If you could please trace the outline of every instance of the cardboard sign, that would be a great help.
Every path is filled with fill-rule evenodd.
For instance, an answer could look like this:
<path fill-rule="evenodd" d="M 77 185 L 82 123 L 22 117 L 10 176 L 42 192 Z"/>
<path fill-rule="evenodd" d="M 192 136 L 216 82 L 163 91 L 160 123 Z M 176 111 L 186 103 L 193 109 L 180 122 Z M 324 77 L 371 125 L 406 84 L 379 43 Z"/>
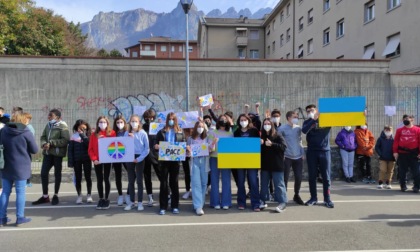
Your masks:
<path fill-rule="evenodd" d="M 191 155 L 192 157 L 196 157 L 209 156 L 209 148 L 207 143 L 202 143 L 204 144 L 192 144 L 191 147 Z"/>
<path fill-rule="evenodd" d="M 366 102 L 366 97 L 344 97 L 339 98 L 319 98 L 319 127 L 346 126 L 351 126 L 364 125 L 366 122 L 365 114 Z"/>
<path fill-rule="evenodd" d="M 218 169 L 254 169 L 261 168 L 261 147 L 260 138 L 250 137 L 239 137 L 235 138 L 220 138 L 218 144 Z"/>
<path fill-rule="evenodd" d="M 135 156 L 134 149 L 134 138 L 130 137 L 105 137 L 103 138 L 99 138 L 98 142 L 99 158 L 99 163 L 114 163 L 133 162 Z"/>
<path fill-rule="evenodd" d="M 150 123 L 149 131 L 149 135 L 156 135 L 159 131 L 165 127 L 165 123 Z"/>
<path fill-rule="evenodd" d="M 172 144 L 168 142 L 159 142 L 159 155 L 158 160 L 163 161 L 185 161 L 186 157 L 186 142 L 181 142 Z"/>
<path fill-rule="evenodd" d="M 212 105 L 214 103 L 213 100 L 212 94 L 210 94 L 203 96 L 199 97 L 199 102 L 201 107 L 204 107 Z"/>
<path fill-rule="evenodd" d="M 198 121 L 198 117 L 199 117 L 198 111 L 191 111 L 189 112 L 180 112 L 176 113 L 177 119 L 178 119 L 178 123 L 181 128 L 194 128 L 195 123 Z"/>

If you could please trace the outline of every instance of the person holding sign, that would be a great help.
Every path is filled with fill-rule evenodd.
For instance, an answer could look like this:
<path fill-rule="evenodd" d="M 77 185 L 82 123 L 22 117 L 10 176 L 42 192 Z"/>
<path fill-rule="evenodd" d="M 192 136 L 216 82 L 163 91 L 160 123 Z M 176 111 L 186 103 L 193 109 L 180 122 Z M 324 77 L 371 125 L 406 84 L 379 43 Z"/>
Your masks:
<path fill-rule="evenodd" d="M 99 161 L 99 138 L 110 137 L 115 137 L 116 133 L 111 127 L 110 123 L 107 117 L 101 115 L 97 120 L 96 124 L 96 128 L 94 134 L 92 134 L 90 138 L 88 151 L 90 158 L 94 163 L 95 171 L 97 179 L 97 188 L 99 196 L 99 200 L 96 209 L 110 209 L 110 202 L 108 198 L 110 193 L 110 180 L 109 180 L 111 168 L 111 164 L 107 163 L 101 164 Z M 104 189 L 103 184 L 105 184 L 105 196 L 104 193 Z"/>
<path fill-rule="evenodd" d="M 142 202 L 143 196 L 143 174 L 145 159 L 149 153 L 150 150 L 149 147 L 148 137 L 146 133 L 142 128 L 140 122 L 140 117 L 137 115 L 132 115 L 130 118 L 130 122 L 128 130 L 125 134 L 125 136 L 129 136 L 134 138 L 134 144 L 135 158 L 133 162 L 127 163 L 127 168 L 129 184 L 128 185 L 129 190 L 130 202 L 126 202 L 127 205 L 124 210 L 130 210 L 134 207 L 135 195 L 134 181 L 137 180 L 138 196 L 138 204 L 137 211 L 143 211 L 144 209 Z"/>
<path fill-rule="evenodd" d="M 207 184 L 209 168 L 209 164 L 208 151 L 206 156 L 197 156 L 202 154 L 197 153 L 192 146 L 198 146 L 198 148 L 206 148 L 208 149 L 209 141 L 207 137 L 207 132 L 203 121 L 198 121 L 200 122 L 196 122 L 191 135 L 187 141 L 187 150 L 191 158 L 191 176 L 192 196 L 193 206 L 196 212 L 196 214 L 200 216 L 204 214 L 203 207 L 204 207 Z M 212 144 L 215 145 L 216 141 L 217 140 L 213 140 Z"/>
<path fill-rule="evenodd" d="M 248 176 L 248 181 L 250 189 L 250 193 L 251 205 L 252 209 L 256 212 L 260 212 L 260 199 L 258 177 L 258 169 L 237 169 L 238 177 L 238 181 L 237 185 L 238 189 L 238 194 L 237 201 L 239 210 L 244 210 L 246 206 L 246 198 L 245 181 L 246 173 Z M 249 116 L 245 114 L 241 114 L 237 120 L 237 125 L 241 125 L 234 133 L 234 137 L 253 137 L 260 138 L 259 130 L 254 127 L 251 120 Z"/>
<path fill-rule="evenodd" d="M 118 194 L 117 203 L 118 206 L 122 206 L 124 203 L 124 198 L 122 190 L 122 165 L 127 171 L 126 163 L 122 163 L 116 162 L 117 163 L 112 163 L 112 166 L 114 170 L 115 176 L 115 182 Z M 114 120 L 113 126 L 113 130 L 116 132 L 116 136 L 119 137 L 123 137 L 125 134 L 127 130 L 128 126 L 125 119 L 123 115 L 119 114 Z M 128 195 L 128 190 L 127 188 L 127 193 L 125 201 L 127 202 L 130 199 Z"/>
<path fill-rule="evenodd" d="M 179 191 L 178 178 L 180 166 L 180 161 L 160 161 L 161 173 L 161 179 L 159 199 L 160 203 L 160 215 L 165 215 L 166 211 L 168 207 L 168 175 L 169 177 L 169 186 L 172 192 L 171 197 L 171 206 L 173 214 L 179 214 Z M 181 128 L 178 124 L 178 121 L 175 113 L 169 112 L 166 118 L 166 123 L 164 128 L 158 132 L 156 138 L 157 142 L 168 142 L 172 144 L 174 143 L 185 142 L 185 137 Z M 159 144 L 155 144 L 154 148 L 159 151 Z"/>

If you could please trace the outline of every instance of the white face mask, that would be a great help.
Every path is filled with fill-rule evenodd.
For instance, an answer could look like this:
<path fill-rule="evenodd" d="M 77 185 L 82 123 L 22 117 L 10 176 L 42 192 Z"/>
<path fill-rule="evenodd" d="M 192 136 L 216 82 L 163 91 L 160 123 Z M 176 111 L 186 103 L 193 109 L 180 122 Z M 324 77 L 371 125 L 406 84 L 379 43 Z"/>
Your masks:
<path fill-rule="evenodd" d="M 351 126 L 346 126 L 344 127 L 346 131 L 350 131 L 351 130 Z"/>
<path fill-rule="evenodd" d="M 314 118 L 315 114 L 316 113 L 312 112 L 308 114 L 308 117 L 312 119 Z"/>
<path fill-rule="evenodd" d="M 98 125 L 101 130 L 105 130 L 107 127 L 107 123 L 99 123 Z"/>
<path fill-rule="evenodd" d="M 389 131 L 385 131 L 384 134 L 388 137 L 390 137 L 392 134 L 393 133 Z"/>
<path fill-rule="evenodd" d="M 247 127 L 248 125 L 248 121 L 241 121 L 240 124 L 243 128 Z"/>
<path fill-rule="evenodd" d="M 280 123 L 280 117 L 273 117 L 272 120 L 273 123 L 278 124 Z"/>
<path fill-rule="evenodd" d="M 124 128 L 124 123 L 117 123 L 117 128 L 121 130 Z"/>
<path fill-rule="evenodd" d="M 204 128 L 202 127 L 198 127 L 197 130 L 198 133 L 201 134 L 204 132 Z"/>
<path fill-rule="evenodd" d="M 291 122 L 293 125 L 297 125 L 299 121 L 299 119 L 297 118 L 292 118 Z"/>
<path fill-rule="evenodd" d="M 137 129 L 139 127 L 139 123 L 137 122 L 131 122 L 130 124 L 133 129 Z"/>
<path fill-rule="evenodd" d="M 267 130 L 267 132 L 271 130 L 271 125 L 264 125 L 263 127 L 266 132 Z"/>
<path fill-rule="evenodd" d="M 367 128 L 367 126 L 366 125 L 362 125 L 361 128 L 361 129 L 366 130 Z"/>

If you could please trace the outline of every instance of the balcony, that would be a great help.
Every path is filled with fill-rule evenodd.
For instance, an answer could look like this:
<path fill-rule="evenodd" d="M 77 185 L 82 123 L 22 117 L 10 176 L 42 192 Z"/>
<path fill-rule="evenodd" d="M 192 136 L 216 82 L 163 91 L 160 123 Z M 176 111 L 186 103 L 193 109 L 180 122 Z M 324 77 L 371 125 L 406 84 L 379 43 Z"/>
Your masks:
<path fill-rule="evenodd" d="M 237 47 L 246 47 L 248 44 L 248 37 L 244 36 L 237 36 L 236 39 L 236 43 Z"/>
<path fill-rule="evenodd" d="M 144 50 L 140 51 L 140 56 L 143 57 L 156 57 L 156 50 L 150 51 L 152 50 Z"/>

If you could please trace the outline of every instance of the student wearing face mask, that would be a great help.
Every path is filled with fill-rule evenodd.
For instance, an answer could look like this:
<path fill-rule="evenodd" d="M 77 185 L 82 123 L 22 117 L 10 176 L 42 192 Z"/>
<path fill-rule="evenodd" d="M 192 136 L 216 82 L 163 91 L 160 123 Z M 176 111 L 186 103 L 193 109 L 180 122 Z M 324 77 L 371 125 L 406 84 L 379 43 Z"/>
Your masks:
<path fill-rule="evenodd" d="M 287 123 L 279 127 L 279 132 L 285 140 L 287 145 L 284 155 L 285 156 L 284 163 L 284 178 L 286 189 L 288 182 L 291 168 L 292 168 L 295 180 L 294 187 L 294 194 L 293 201 L 302 206 L 304 203 L 299 194 L 301 186 L 303 169 L 304 147 L 303 149 L 301 134 L 302 134 L 302 130 L 298 123 L 299 122 L 297 113 L 293 111 L 288 111 L 286 114 Z"/>
<path fill-rule="evenodd" d="M 307 146 L 307 154 L 306 152 L 309 178 L 308 177 L 311 197 L 304 205 L 311 206 L 316 205 L 318 201 L 316 183 L 318 168 L 318 166 L 322 177 L 323 187 L 324 205 L 328 208 L 334 208 L 334 204 L 331 200 L 330 193 L 331 183 L 330 179 L 331 169 L 331 154 L 329 141 L 331 128 L 329 127 L 319 127 L 319 115 L 315 105 L 312 104 L 305 107 L 308 117 L 308 119 L 304 121 L 302 128 L 302 133 L 306 134 Z"/>
<path fill-rule="evenodd" d="M 124 198 L 122 190 L 122 169 L 123 165 L 126 170 L 127 170 L 126 163 L 112 163 L 112 166 L 114 170 L 115 176 L 115 182 L 118 194 L 117 203 L 118 206 L 122 206 L 124 203 Z M 123 137 L 125 134 L 127 130 L 127 124 L 125 119 L 123 115 L 119 114 L 114 120 L 113 126 L 113 130 L 116 132 L 116 136 L 119 137 Z M 130 199 L 128 195 L 128 190 L 127 188 L 127 193 L 125 199 L 126 203 Z"/>
<path fill-rule="evenodd" d="M 413 125 L 411 118 L 408 118 L 403 121 L 404 127 L 397 129 L 394 140 L 393 147 L 393 152 L 394 158 L 398 161 L 399 171 L 400 186 L 402 193 L 408 190 L 407 186 L 406 175 L 409 168 L 412 175 L 414 181 L 413 192 L 418 194 L 420 185 L 419 166 L 418 161 L 420 158 L 420 128 Z"/>
<path fill-rule="evenodd" d="M 367 124 L 363 125 L 357 126 L 355 131 L 354 131 L 356 138 L 357 145 L 356 152 L 357 166 L 363 177 L 362 182 L 374 184 L 375 182 L 371 175 L 371 158 L 373 155 L 373 149 L 375 145 L 375 139 L 371 131 L 367 128 Z"/>
<path fill-rule="evenodd" d="M 279 130 L 279 128 L 281 125 L 280 121 L 281 117 L 281 113 L 279 109 L 273 109 L 271 112 L 271 120 L 273 123 L 276 130 Z"/>
<path fill-rule="evenodd" d="M 142 202 L 143 196 L 143 172 L 145 161 L 145 159 L 149 153 L 149 146 L 148 137 L 146 133 L 142 128 L 140 121 L 140 117 L 137 115 L 132 115 L 130 118 L 130 123 L 128 127 L 128 131 L 126 131 L 125 136 L 134 137 L 134 148 L 135 158 L 133 162 L 127 163 L 128 180 L 129 180 L 128 186 L 129 190 L 130 200 L 124 210 L 128 211 L 134 207 L 135 197 L 135 181 L 137 182 L 137 186 L 138 192 L 137 191 L 138 198 L 137 211 L 143 211 L 144 209 Z"/>
<path fill-rule="evenodd" d="M 50 199 L 48 194 L 49 172 L 54 165 L 55 186 L 54 189 L 54 195 L 50 204 L 55 205 L 59 203 L 58 193 L 60 188 L 62 172 L 62 159 L 66 156 L 68 143 L 70 139 L 70 135 L 67 124 L 61 120 L 61 112 L 56 109 L 52 109 L 47 116 L 49 121 L 44 129 L 40 140 L 40 144 L 43 150 L 43 158 L 41 170 L 42 187 L 43 195 L 36 201 L 31 204 L 36 205 L 50 202 Z"/>
<path fill-rule="evenodd" d="M 247 175 L 248 181 L 250 188 L 250 192 L 251 208 L 256 212 L 260 212 L 260 196 L 259 191 L 258 172 L 258 168 L 254 169 L 237 169 L 238 177 L 237 188 L 238 186 L 238 194 L 237 201 L 239 210 L 244 210 L 246 207 L 246 202 L 245 179 Z M 241 126 L 234 133 L 234 137 L 251 137 L 260 138 L 259 130 L 254 127 L 251 120 L 247 114 L 241 114 L 237 120 L 237 124 Z"/>
<path fill-rule="evenodd" d="M 95 171 L 97 179 L 97 188 L 99 196 L 99 200 L 96 209 L 101 210 L 110 209 L 109 193 L 110 194 L 110 179 L 111 163 L 105 163 L 103 164 L 99 162 L 99 138 L 110 137 L 116 137 L 116 132 L 112 129 L 108 118 L 104 116 L 101 116 L 97 119 L 95 132 L 91 135 L 89 143 L 89 147 L 88 151 L 90 158 L 94 163 Z M 104 192 L 104 183 L 105 185 L 105 195 Z"/>
<path fill-rule="evenodd" d="M 357 145 L 356 138 L 355 134 L 351 128 L 351 126 L 345 126 L 337 135 L 335 142 L 339 148 L 342 161 L 342 168 L 345 176 L 345 180 L 347 183 L 356 182 L 356 181 L 353 177 L 354 156 Z"/>
<path fill-rule="evenodd" d="M 210 115 L 205 115 L 203 118 L 204 122 L 206 125 L 208 129 L 209 130 L 213 130 L 217 128 L 212 124 L 212 119 Z"/>
<path fill-rule="evenodd" d="M 171 190 L 171 206 L 173 214 L 179 214 L 179 191 L 178 178 L 180 166 L 180 161 L 160 161 L 161 172 L 160 191 L 159 195 L 160 207 L 159 215 L 165 215 L 168 207 L 168 176 L 169 178 L 169 186 Z M 171 143 L 180 142 L 186 142 L 185 136 L 182 129 L 178 124 L 178 121 L 175 113 L 172 112 L 167 114 L 165 127 L 158 132 L 156 138 L 155 150 L 159 150 L 159 142 L 163 141 Z"/>
<path fill-rule="evenodd" d="M 394 169 L 395 165 L 395 159 L 393 155 L 393 151 L 392 149 L 394 140 L 392 132 L 393 130 L 391 126 L 385 126 L 380 136 L 377 140 L 375 146 L 375 150 L 379 157 L 379 178 L 377 188 L 380 189 L 386 188 L 387 189 L 392 189 L 391 183 Z"/>

